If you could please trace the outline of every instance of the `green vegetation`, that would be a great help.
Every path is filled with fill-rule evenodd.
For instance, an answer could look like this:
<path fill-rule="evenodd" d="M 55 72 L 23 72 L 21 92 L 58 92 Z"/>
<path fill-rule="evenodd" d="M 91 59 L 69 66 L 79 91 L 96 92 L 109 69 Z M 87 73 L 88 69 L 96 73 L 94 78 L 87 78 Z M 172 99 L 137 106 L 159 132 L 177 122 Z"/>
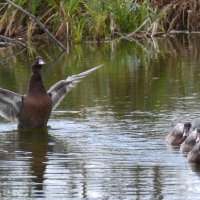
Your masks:
<path fill-rule="evenodd" d="M 152 19 L 155 17 L 155 12 L 151 9 L 148 1 L 146 0 L 141 3 L 137 3 L 137 1 L 131 0 L 54 0 L 43 0 L 45 1 L 34 0 L 30 1 L 26 0 L 14 0 L 13 2 L 37 17 L 56 37 L 65 38 L 79 42 L 83 40 L 93 40 L 110 39 L 115 33 L 128 33 L 133 31 L 143 23 L 147 18 Z M 8 4 L 6 3 L 0 3 L 0 34 L 10 37 L 16 36 L 30 39 L 34 36 L 39 35 L 41 36 L 43 33 L 39 27 L 25 15 Z"/>
<path fill-rule="evenodd" d="M 26 0 L 14 0 L 12 1 L 39 19 L 49 31 L 59 39 L 67 39 L 71 41 L 81 42 L 87 40 L 93 40 L 97 41 L 104 40 L 109 40 L 114 37 L 120 37 L 129 36 L 134 37 L 135 34 L 149 36 L 156 35 L 156 33 L 168 33 L 172 30 L 194 30 L 196 31 L 200 29 L 198 12 L 200 8 L 200 3 L 196 0 L 142 0 L 75 0 L 34 0 L 30 1 Z M 46 36 L 39 26 L 32 21 L 20 11 L 13 8 L 10 4 L 5 2 L 6 3 L 0 3 L 0 34 L 9 37 L 22 37 L 29 40 L 37 36 Z"/>

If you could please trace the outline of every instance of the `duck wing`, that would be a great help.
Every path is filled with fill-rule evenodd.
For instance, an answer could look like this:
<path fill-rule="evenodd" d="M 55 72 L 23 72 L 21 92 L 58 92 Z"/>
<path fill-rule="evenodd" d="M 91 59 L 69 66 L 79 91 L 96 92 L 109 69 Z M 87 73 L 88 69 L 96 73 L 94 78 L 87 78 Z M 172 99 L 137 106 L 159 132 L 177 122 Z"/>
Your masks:
<path fill-rule="evenodd" d="M 13 92 L 2 88 L 0 88 L 0 116 L 1 116 L 6 119 L 10 121 L 18 121 L 18 120 L 20 109 L 22 102 L 22 98 L 23 96 L 19 94 Z"/>
<path fill-rule="evenodd" d="M 48 92 L 52 98 L 52 100 L 53 104 L 52 109 L 55 109 L 61 102 L 69 91 L 71 91 L 71 89 L 77 85 L 77 83 L 81 81 L 81 79 L 85 77 L 102 66 L 104 65 L 100 65 L 91 69 L 76 75 L 69 76 L 66 80 L 62 80 L 58 82 L 49 89 Z"/>

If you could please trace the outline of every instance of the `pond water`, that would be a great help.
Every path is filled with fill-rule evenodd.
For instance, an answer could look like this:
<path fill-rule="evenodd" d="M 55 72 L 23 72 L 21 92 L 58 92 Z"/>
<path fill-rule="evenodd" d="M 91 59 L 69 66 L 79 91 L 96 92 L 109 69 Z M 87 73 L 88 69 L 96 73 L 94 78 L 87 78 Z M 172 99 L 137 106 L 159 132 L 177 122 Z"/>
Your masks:
<path fill-rule="evenodd" d="M 51 43 L 45 44 L 36 44 L 29 49 L 22 52 L 18 49 L 12 48 L 0 50 L 0 87 L 24 94 L 26 92 L 30 74 L 30 67 L 35 55 L 41 55 L 48 64 L 42 69 L 42 75 L 47 89 L 56 82 L 67 77 L 103 63 L 104 66 L 88 76 L 70 92 L 59 107 L 53 112 L 49 121 L 49 127 L 47 131 L 37 130 L 28 130 L 22 133 L 17 130 L 17 124 L 0 118 L 0 199 L 85 199 L 160 199 L 199 199 L 200 191 L 200 172 L 199 167 L 188 163 L 186 157 L 180 153 L 178 147 L 174 148 L 166 145 L 165 138 L 171 127 L 172 120 L 176 118 L 181 121 L 194 119 L 199 116 L 200 100 L 200 35 L 184 35 L 169 38 L 148 39 L 131 42 L 102 43 L 98 45 L 90 43 L 71 47 L 68 52 L 61 54 L 59 49 Z"/>

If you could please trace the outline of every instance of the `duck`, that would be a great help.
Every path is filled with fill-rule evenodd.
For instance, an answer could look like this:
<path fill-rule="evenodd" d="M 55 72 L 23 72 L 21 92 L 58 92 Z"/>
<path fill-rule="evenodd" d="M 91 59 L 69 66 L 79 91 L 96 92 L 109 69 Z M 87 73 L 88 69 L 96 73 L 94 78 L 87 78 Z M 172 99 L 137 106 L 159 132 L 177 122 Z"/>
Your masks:
<path fill-rule="evenodd" d="M 187 159 L 189 163 L 200 163 L 200 142 L 197 142 L 190 152 L 187 154 Z"/>
<path fill-rule="evenodd" d="M 180 151 L 183 153 L 189 153 L 196 144 L 198 141 L 199 143 L 200 137 L 200 128 L 199 128 L 197 129 L 196 129 L 193 131 L 191 133 L 180 146 Z"/>
<path fill-rule="evenodd" d="M 171 145 L 179 145 L 187 138 L 191 131 L 191 126 L 192 126 L 190 122 L 185 122 L 184 124 L 182 123 L 178 123 L 173 127 L 172 131 L 168 134 L 166 138 L 166 142 Z"/>
<path fill-rule="evenodd" d="M 52 112 L 62 101 L 68 92 L 74 87 L 85 77 L 96 70 L 102 66 L 102 65 L 93 68 L 79 74 L 70 76 L 63 80 L 60 80 L 47 90 L 45 88 L 40 71 L 45 63 L 41 56 L 37 56 L 31 68 L 32 72 L 29 83 L 28 88 L 27 94 L 23 95 L 14 92 L 0 87 L 0 116 L 10 121 L 14 121 L 18 122 L 18 129 L 25 128 L 43 128 L 47 127 L 48 121 Z"/>

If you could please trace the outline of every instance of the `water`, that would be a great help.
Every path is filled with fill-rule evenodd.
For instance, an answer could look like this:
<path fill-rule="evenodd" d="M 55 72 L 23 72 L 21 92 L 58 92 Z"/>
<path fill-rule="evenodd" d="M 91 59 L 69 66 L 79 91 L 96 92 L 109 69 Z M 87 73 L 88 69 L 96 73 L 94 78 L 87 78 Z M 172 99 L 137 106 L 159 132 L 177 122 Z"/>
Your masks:
<path fill-rule="evenodd" d="M 41 130 L 29 130 L 20 133 L 17 129 L 17 124 L 0 118 L 0 199 L 100 199 L 171 199 L 199 199 L 200 170 L 198 166 L 189 165 L 185 156 L 180 153 L 177 147 L 173 148 L 165 144 L 165 137 L 170 130 L 170 124 L 174 118 L 184 121 L 194 119 L 199 116 L 200 98 L 200 65 L 199 52 L 200 40 L 198 35 L 181 35 L 177 37 L 152 40 L 143 40 L 134 42 L 108 43 L 97 46 L 93 44 L 78 45 L 70 49 L 69 53 L 59 55 L 59 49 L 51 44 L 38 44 L 30 49 L 18 54 L 18 49 L 0 50 L 0 54 L 3 59 L 0 65 L 0 87 L 6 88 L 22 94 L 26 92 L 30 74 L 30 66 L 36 53 L 42 56 L 47 64 L 41 72 L 47 89 L 57 81 L 71 75 L 85 70 L 97 65 L 104 63 L 103 67 L 86 78 L 75 88 L 70 92 L 62 103 L 52 114 L 47 131 Z M 13 53 L 17 54 L 14 58 L 8 56 Z"/>

